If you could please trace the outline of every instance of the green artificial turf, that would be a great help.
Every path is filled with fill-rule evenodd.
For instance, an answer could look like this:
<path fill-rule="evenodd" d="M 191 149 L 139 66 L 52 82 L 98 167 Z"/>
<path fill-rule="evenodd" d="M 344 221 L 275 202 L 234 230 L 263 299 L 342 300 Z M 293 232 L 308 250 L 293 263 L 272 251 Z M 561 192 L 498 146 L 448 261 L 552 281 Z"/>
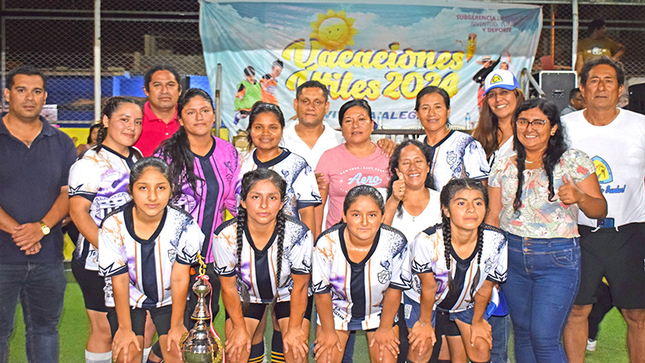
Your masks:
<path fill-rule="evenodd" d="M 67 287 L 64 310 L 60 326 L 60 362 L 71 363 L 84 363 L 84 349 L 89 330 L 89 324 L 84 308 L 82 295 L 77 283 L 69 283 Z M 614 308 L 605 318 L 602 323 L 598 339 L 597 350 L 593 352 L 587 352 L 586 363 L 628 363 L 628 358 L 625 344 L 626 326 L 619 312 Z M 24 327 L 21 310 L 18 308 L 14 334 L 11 339 L 11 348 L 9 362 L 14 363 L 26 362 L 24 335 Z M 357 336 L 354 361 L 358 363 L 369 362 L 367 351 L 367 345 L 364 333 L 360 332 Z M 216 329 L 223 338 L 224 324 L 223 306 L 214 323 Z M 270 346 L 272 331 L 269 322 L 266 332 L 267 358 L 270 354 Z M 515 363 L 511 345 L 511 360 Z"/>

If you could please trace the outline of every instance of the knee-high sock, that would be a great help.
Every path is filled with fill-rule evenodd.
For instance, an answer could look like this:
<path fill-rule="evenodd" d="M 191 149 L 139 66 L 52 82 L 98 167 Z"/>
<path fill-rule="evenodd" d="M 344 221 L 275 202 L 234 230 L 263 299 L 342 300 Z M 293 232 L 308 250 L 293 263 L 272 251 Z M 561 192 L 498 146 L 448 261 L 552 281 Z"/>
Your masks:
<path fill-rule="evenodd" d="M 274 330 L 273 333 L 271 353 L 271 362 L 280 363 L 285 362 L 283 346 L 282 336 L 281 332 Z"/>
<path fill-rule="evenodd" d="M 253 345 L 252 345 L 249 358 L 248 363 L 261 363 L 264 361 L 265 353 L 264 341 L 261 342 L 257 344 Z"/>

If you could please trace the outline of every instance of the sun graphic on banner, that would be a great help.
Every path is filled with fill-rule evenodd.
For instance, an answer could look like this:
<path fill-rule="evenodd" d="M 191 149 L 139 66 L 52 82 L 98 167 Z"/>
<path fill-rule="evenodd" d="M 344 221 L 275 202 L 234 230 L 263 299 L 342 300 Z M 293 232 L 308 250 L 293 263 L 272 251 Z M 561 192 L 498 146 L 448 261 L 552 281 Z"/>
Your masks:
<path fill-rule="evenodd" d="M 354 45 L 353 35 L 358 34 L 358 30 L 352 27 L 355 19 L 351 18 L 347 18 L 344 10 L 337 13 L 330 8 L 326 14 L 318 14 L 318 20 L 311 23 L 313 30 L 309 37 L 317 40 L 323 47 L 329 50 L 343 50 L 349 45 Z"/>

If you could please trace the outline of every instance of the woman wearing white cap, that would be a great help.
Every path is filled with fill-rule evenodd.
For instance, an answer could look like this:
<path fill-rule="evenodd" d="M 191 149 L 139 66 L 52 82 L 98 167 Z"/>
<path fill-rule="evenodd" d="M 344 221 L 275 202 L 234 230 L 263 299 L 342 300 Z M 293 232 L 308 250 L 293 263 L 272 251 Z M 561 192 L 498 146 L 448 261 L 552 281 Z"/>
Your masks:
<path fill-rule="evenodd" d="M 503 157 L 509 157 L 515 155 L 513 148 L 513 129 L 511 123 L 512 117 L 518 105 L 524 102 L 525 98 L 513 73 L 507 70 L 498 69 L 488 74 L 484 83 L 485 95 L 482 103 L 478 125 L 473 132 L 473 137 L 480 142 L 486 152 L 486 156 L 491 166 L 496 159 Z"/>
<path fill-rule="evenodd" d="M 511 121 L 516 108 L 523 103 L 525 99 L 518 82 L 512 72 L 502 69 L 498 69 L 488 74 L 484 82 L 484 97 L 481 108 L 479 122 L 473 133 L 474 138 L 482 144 L 491 168 L 495 160 L 507 157 L 511 157 L 515 155 L 513 148 L 513 127 Z M 492 327 L 494 339 L 491 354 L 491 363 L 508 362 L 507 344 L 510 334 L 510 320 L 506 306 L 506 298 L 500 289 L 499 294 L 499 307 L 488 320 Z"/>

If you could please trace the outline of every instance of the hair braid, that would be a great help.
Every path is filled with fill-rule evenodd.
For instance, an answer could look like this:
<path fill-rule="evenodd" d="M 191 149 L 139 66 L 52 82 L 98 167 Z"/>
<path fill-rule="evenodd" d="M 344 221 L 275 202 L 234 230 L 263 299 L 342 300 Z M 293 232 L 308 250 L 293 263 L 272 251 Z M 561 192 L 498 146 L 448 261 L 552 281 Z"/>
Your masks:
<path fill-rule="evenodd" d="M 478 236 L 476 245 L 477 257 L 477 268 L 475 276 L 473 280 L 473 283 L 471 287 L 471 297 L 474 301 L 474 296 L 476 292 L 476 287 L 478 286 L 481 274 L 480 271 L 481 258 L 483 249 L 483 239 L 484 231 L 483 224 L 478 227 Z"/>
<path fill-rule="evenodd" d="M 239 293 L 241 298 L 242 306 L 242 311 L 246 310 L 250 302 L 250 298 L 248 288 L 242 279 L 241 265 L 243 244 L 244 232 L 246 226 L 247 216 L 247 210 L 241 206 L 238 206 L 237 217 L 236 250 L 237 258 L 236 273 L 236 277 L 238 288 Z"/>
<path fill-rule="evenodd" d="M 276 222 L 277 238 L 277 261 L 276 284 L 276 290 L 282 287 L 280 282 L 282 270 L 283 255 L 284 249 L 284 236 L 285 232 L 286 218 L 284 213 L 282 209 L 278 213 Z"/>
<path fill-rule="evenodd" d="M 97 134 L 96 145 L 95 143 L 94 149 L 97 153 L 101 150 L 103 141 L 104 141 L 107 135 L 107 129 L 102 122 L 99 123 L 99 128 Z"/>
<path fill-rule="evenodd" d="M 452 248 L 451 239 L 451 230 L 450 219 L 444 214 L 442 214 L 442 228 L 444 243 L 444 254 L 446 265 L 448 272 L 448 287 L 449 291 L 448 296 L 453 293 L 454 287 L 454 283 L 451 270 L 451 252 Z"/>
<path fill-rule="evenodd" d="M 515 198 L 513 203 L 513 207 L 516 212 L 518 211 L 522 204 L 522 191 L 524 180 L 524 174 L 525 167 L 526 153 L 523 149 L 517 151 L 517 157 L 516 159 L 518 174 L 517 173 L 518 183 Z"/>

